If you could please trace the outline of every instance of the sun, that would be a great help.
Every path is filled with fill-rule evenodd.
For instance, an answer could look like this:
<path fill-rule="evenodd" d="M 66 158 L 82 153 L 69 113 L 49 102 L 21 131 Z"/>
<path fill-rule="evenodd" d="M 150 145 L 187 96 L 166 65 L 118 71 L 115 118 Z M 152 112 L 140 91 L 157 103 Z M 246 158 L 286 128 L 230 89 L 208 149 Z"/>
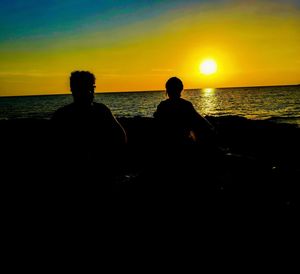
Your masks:
<path fill-rule="evenodd" d="M 217 69 L 217 63 L 212 59 L 207 59 L 203 61 L 200 65 L 199 69 L 202 74 L 206 75 L 210 75 L 216 73 Z"/>

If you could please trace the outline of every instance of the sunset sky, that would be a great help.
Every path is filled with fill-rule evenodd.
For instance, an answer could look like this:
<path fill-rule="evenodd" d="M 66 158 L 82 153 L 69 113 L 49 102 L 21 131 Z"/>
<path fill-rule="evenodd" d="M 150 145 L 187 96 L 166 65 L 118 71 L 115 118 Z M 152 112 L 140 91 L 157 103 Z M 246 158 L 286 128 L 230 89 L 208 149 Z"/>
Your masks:
<path fill-rule="evenodd" d="M 204 0 L 136 0 L 0 0 L 0 96 L 42 94 L 69 93 L 69 72 L 76 70 L 89 70 L 96 75 L 97 92 L 118 91 L 162 90 L 168 77 L 176 76 L 182 79 L 187 88 L 300 84 L 300 0 L 243 0 L 222 1 Z M 218 67 L 217 72 L 211 75 L 200 74 L 199 67 L 202 61 L 208 58 L 215 60 Z"/>

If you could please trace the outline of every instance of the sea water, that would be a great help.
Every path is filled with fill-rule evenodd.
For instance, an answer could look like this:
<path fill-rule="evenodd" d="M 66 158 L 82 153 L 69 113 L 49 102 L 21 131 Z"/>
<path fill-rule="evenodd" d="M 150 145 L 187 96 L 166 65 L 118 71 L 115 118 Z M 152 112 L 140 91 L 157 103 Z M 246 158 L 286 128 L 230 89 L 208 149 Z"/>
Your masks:
<path fill-rule="evenodd" d="M 251 119 L 261 120 L 270 119 L 280 122 L 296 124 L 300 125 L 300 85 L 296 86 L 250 87 L 239 88 L 195 89 L 185 90 L 182 94 L 183 98 L 192 102 L 196 110 L 203 115 L 218 116 L 233 115 L 242 116 Z M 72 96 L 70 95 L 53 95 L 9 97 L 0 97 L 0 119 L 33 118 L 37 118 L 50 119 L 56 109 L 72 102 Z M 146 91 L 142 92 L 134 92 L 110 93 L 104 92 L 95 94 L 95 101 L 103 103 L 108 106 L 116 117 L 133 117 L 137 116 L 152 117 L 155 110 L 159 102 L 167 98 L 165 91 Z"/>

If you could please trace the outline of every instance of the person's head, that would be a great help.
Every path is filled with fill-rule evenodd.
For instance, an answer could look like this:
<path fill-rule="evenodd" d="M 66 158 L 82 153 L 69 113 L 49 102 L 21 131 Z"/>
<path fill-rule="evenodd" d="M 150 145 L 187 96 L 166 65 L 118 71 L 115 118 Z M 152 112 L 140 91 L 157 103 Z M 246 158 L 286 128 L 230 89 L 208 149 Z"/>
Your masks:
<path fill-rule="evenodd" d="M 94 98 L 95 80 L 95 76 L 91 73 L 87 71 L 75 71 L 71 73 L 70 80 L 70 87 L 73 97 L 75 103 L 84 104 L 88 104 L 92 103 Z"/>
<path fill-rule="evenodd" d="M 182 81 L 178 78 L 177 77 L 173 77 L 169 79 L 168 80 L 166 83 L 166 91 L 170 99 L 171 98 L 180 98 L 182 90 L 183 90 L 183 85 Z"/>

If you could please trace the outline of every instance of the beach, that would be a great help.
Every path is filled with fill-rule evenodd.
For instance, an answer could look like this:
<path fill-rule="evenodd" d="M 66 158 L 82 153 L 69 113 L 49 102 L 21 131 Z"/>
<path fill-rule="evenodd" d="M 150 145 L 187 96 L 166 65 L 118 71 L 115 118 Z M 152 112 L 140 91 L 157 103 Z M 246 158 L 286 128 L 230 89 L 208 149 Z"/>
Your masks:
<path fill-rule="evenodd" d="M 295 208 L 299 202 L 298 191 L 298 176 L 300 169 L 300 146 L 299 142 L 300 130 L 297 126 L 289 124 L 277 124 L 271 121 L 257 121 L 235 116 L 218 117 L 208 116 L 206 117 L 218 130 L 218 144 L 223 150 L 215 152 L 195 146 L 167 147 L 162 141 L 153 118 L 141 117 L 130 118 L 124 117 L 117 118 L 128 134 L 128 142 L 127 146 L 110 149 L 97 145 L 97 139 L 76 148 L 76 141 L 54 127 L 51 121 L 43 119 L 16 119 L 0 121 L 2 150 L 2 184 L 6 198 L 16 204 L 29 201 L 36 205 L 54 201 L 61 203 L 84 201 L 92 204 L 109 197 L 112 201 L 120 202 L 124 205 L 131 205 L 136 210 L 142 206 L 149 209 L 161 205 L 190 207 L 194 210 L 203 206 L 210 209 L 260 210 L 265 209 L 278 210 Z"/>

